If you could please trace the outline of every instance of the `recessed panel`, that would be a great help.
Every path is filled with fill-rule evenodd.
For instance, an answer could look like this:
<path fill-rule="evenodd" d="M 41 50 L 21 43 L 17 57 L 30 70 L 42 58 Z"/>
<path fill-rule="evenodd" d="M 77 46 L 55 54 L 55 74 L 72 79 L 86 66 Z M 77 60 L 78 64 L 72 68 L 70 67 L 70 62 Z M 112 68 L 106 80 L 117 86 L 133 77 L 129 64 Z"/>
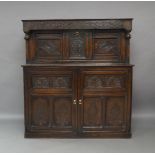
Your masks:
<path fill-rule="evenodd" d="M 47 128 L 49 124 L 49 102 L 48 97 L 37 96 L 33 96 L 31 102 L 31 112 L 32 110 L 31 114 L 32 126 L 36 126 L 40 127 Z"/>
<path fill-rule="evenodd" d="M 93 39 L 93 57 L 94 59 L 105 60 L 110 62 L 115 61 L 119 61 L 121 57 L 120 40 L 120 36 L 118 32 L 118 34 L 114 33 L 97 32 L 95 34 L 94 32 Z"/>
<path fill-rule="evenodd" d="M 50 59 L 48 58 L 53 59 L 58 59 L 62 58 L 62 35 L 61 33 L 55 34 L 57 33 L 50 33 L 48 34 L 36 34 L 36 59 L 45 58 Z"/>
<path fill-rule="evenodd" d="M 125 106 L 126 106 L 125 97 L 108 97 L 107 101 L 106 105 L 107 103 L 106 114 L 106 124 L 109 126 L 121 126 L 124 120 Z"/>
<path fill-rule="evenodd" d="M 102 107 L 102 103 L 101 98 L 97 97 L 96 98 L 94 97 L 88 97 L 84 99 L 83 104 L 84 104 L 83 107 L 83 126 L 86 127 L 96 127 L 100 126 L 99 127 L 103 125 L 103 118 L 102 111 L 103 113 Z"/>
<path fill-rule="evenodd" d="M 60 97 L 62 98 L 55 98 L 53 101 L 53 108 L 54 114 L 53 112 L 54 126 L 57 127 L 71 127 L 72 125 L 72 98 L 66 98 Z"/>

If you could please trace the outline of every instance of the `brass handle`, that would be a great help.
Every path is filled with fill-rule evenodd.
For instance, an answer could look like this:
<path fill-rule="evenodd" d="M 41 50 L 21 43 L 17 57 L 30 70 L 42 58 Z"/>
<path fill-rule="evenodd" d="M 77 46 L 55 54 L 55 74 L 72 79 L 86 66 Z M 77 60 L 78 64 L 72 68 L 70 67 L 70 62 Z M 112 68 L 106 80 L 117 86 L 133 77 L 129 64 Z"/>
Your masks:
<path fill-rule="evenodd" d="M 80 98 L 79 103 L 80 104 L 82 104 L 82 100 Z"/>
<path fill-rule="evenodd" d="M 73 100 L 73 104 L 76 104 L 76 100 Z"/>

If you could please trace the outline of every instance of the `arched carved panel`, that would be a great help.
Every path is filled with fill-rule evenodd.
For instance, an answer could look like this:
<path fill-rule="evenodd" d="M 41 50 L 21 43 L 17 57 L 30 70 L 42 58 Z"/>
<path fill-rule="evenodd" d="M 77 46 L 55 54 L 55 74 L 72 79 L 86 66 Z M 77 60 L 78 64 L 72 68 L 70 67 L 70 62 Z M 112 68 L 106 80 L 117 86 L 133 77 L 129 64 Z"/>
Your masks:
<path fill-rule="evenodd" d="M 31 115 L 32 115 L 31 117 L 32 121 L 32 125 L 37 126 L 44 127 L 48 127 L 49 123 L 49 102 L 48 98 L 42 97 L 33 97 L 32 100 L 32 104 L 31 102 L 32 110 L 31 108 L 32 112 Z"/>
<path fill-rule="evenodd" d="M 107 103 L 106 116 L 106 124 L 110 126 L 120 126 L 123 122 L 124 121 L 125 105 L 126 104 L 125 99 L 124 97 L 108 97 L 107 101 L 106 105 Z"/>
<path fill-rule="evenodd" d="M 72 125 L 72 98 L 66 97 L 66 98 L 64 97 L 60 97 L 62 98 L 57 98 L 53 101 L 54 107 L 54 123 L 56 127 L 71 127 Z"/>
<path fill-rule="evenodd" d="M 103 124 L 102 119 L 103 121 L 102 114 L 102 103 L 101 98 L 97 97 L 96 98 L 94 97 L 88 97 L 84 99 L 83 104 L 84 104 L 83 107 L 83 116 L 84 114 L 83 119 L 84 119 L 83 121 L 83 125 L 85 126 L 89 126 L 93 127 L 102 126 Z"/>

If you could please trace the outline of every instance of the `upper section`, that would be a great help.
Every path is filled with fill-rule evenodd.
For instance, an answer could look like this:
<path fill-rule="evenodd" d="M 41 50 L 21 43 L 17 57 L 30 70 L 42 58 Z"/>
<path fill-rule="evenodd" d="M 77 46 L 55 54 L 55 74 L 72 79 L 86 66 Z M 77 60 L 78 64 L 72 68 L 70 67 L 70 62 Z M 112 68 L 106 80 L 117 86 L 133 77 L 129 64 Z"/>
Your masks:
<path fill-rule="evenodd" d="M 23 20 L 23 26 L 25 34 L 26 43 L 27 43 L 26 57 L 27 63 L 39 63 L 73 62 L 97 62 L 120 63 L 129 63 L 129 46 L 130 32 L 132 28 L 132 19 L 78 19 L 76 20 Z"/>

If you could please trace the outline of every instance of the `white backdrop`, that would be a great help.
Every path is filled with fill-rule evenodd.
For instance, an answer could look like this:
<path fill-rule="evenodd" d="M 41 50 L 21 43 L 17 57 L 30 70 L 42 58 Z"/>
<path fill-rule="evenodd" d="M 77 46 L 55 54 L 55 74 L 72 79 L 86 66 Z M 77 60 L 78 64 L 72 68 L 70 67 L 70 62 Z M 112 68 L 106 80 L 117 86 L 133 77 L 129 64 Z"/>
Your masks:
<path fill-rule="evenodd" d="M 155 30 L 154 32 L 155 24 L 155 2 L 0 2 L 0 74 L 0 118 L 23 118 L 24 111 L 23 86 L 23 77 L 21 65 L 25 63 L 25 47 L 24 34 L 22 28 L 22 19 L 51 19 L 56 18 L 60 19 L 69 18 L 75 19 L 76 18 L 134 18 L 133 23 L 133 28 L 131 42 L 131 63 L 135 64 L 133 76 L 133 110 L 134 116 L 141 117 L 149 117 L 155 115 Z"/>

